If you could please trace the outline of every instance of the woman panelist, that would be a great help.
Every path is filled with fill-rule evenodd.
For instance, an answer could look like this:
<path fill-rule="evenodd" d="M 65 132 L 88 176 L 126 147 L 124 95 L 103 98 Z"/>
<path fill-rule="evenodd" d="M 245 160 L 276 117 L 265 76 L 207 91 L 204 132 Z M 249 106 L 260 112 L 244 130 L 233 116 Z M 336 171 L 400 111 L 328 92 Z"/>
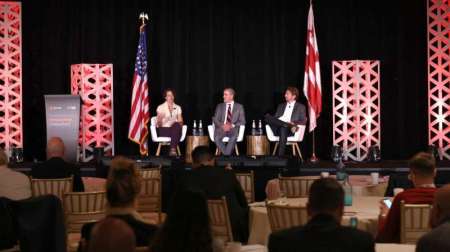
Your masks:
<path fill-rule="evenodd" d="M 183 121 L 182 114 L 182 110 L 180 106 L 174 103 L 175 95 L 174 91 L 170 89 L 166 89 L 163 93 L 165 98 L 165 102 L 157 107 L 157 131 L 159 136 L 170 137 L 171 139 L 169 156 L 176 156 L 177 154 L 176 150 L 181 138 Z"/>

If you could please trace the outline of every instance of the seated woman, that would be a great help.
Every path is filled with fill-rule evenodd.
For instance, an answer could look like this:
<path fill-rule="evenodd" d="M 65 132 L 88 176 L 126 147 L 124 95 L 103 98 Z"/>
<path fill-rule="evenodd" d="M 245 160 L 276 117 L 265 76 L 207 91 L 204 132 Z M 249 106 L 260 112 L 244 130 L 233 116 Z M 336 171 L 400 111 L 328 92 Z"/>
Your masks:
<path fill-rule="evenodd" d="M 218 241 L 213 241 L 209 221 L 207 201 L 203 193 L 184 189 L 181 189 L 176 192 L 172 199 L 170 208 L 166 219 L 164 223 L 153 239 L 150 243 L 150 252 L 188 252 L 192 251 L 201 252 L 218 252 L 223 251 L 222 244 Z"/>
<path fill-rule="evenodd" d="M 159 136 L 168 137 L 172 138 L 171 139 L 169 156 L 177 156 L 177 145 L 179 144 L 182 133 L 183 118 L 182 117 L 182 110 L 180 106 L 174 103 L 175 95 L 174 91 L 170 89 L 166 89 L 163 93 L 166 101 L 162 104 L 157 107 L 157 131 Z"/>
<path fill-rule="evenodd" d="M 118 156 L 113 159 L 110 168 L 106 184 L 106 188 L 107 208 L 106 213 L 107 217 L 111 217 L 120 219 L 130 226 L 130 227 L 134 232 L 136 239 L 136 246 L 147 246 L 149 241 L 153 236 L 156 233 L 157 227 L 144 221 L 135 208 L 137 201 L 137 196 L 139 195 L 141 188 L 141 180 L 135 162 L 124 157 Z M 82 237 L 80 246 L 78 251 L 87 251 L 92 229 L 96 223 L 89 223 L 84 225 L 83 225 L 81 233 Z"/>

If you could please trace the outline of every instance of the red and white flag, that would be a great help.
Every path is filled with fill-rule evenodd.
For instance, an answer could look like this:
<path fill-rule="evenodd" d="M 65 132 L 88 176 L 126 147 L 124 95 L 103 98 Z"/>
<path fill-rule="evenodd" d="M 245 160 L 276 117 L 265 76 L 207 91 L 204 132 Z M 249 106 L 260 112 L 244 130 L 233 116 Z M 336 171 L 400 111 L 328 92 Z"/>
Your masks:
<path fill-rule="evenodd" d="M 308 16 L 306 48 L 305 70 L 304 81 L 304 94 L 308 101 L 309 109 L 309 132 L 313 131 L 317 125 L 317 119 L 322 111 L 321 86 L 320 68 L 319 59 L 319 55 L 314 24 L 314 20 L 313 11 L 312 5 L 310 5 Z"/>
<path fill-rule="evenodd" d="M 147 68 L 147 55 L 146 36 L 144 26 L 142 26 L 140 30 L 140 34 L 138 47 L 135 66 L 133 80 L 130 123 L 129 125 L 128 138 L 132 141 L 140 145 L 140 151 L 141 155 L 148 155 L 148 124 L 150 120 L 149 107 Z"/>

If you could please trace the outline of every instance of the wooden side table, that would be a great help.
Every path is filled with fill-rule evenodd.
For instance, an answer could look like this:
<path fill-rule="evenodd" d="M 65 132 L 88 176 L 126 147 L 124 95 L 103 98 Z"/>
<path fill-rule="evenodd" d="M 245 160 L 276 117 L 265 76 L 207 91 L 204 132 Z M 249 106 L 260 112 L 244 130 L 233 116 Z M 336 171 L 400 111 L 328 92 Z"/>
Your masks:
<path fill-rule="evenodd" d="M 270 146 L 267 137 L 264 135 L 248 135 L 246 140 L 247 146 L 247 155 L 250 156 L 259 156 L 268 155 L 270 151 Z"/>
<path fill-rule="evenodd" d="M 188 163 L 192 163 L 192 158 L 191 154 L 194 149 L 198 146 L 209 146 L 209 137 L 206 135 L 202 136 L 187 136 L 186 143 L 185 162 Z"/>

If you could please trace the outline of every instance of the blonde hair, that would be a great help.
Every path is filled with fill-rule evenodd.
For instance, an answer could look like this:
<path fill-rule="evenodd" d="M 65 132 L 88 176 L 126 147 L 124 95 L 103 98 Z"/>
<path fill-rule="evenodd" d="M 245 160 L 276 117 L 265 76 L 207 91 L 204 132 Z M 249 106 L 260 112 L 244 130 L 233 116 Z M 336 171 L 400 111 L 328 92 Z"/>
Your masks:
<path fill-rule="evenodd" d="M 108 202 L 111 207 L 124 207 L 132 205 L 140 192 L 141 186 L 141 177 L 136 164 L 134 161 L 129 159 L 122 156 L 116 156 L 112 161 L 109 172 L 106 184 L 106 194 Z"/>

